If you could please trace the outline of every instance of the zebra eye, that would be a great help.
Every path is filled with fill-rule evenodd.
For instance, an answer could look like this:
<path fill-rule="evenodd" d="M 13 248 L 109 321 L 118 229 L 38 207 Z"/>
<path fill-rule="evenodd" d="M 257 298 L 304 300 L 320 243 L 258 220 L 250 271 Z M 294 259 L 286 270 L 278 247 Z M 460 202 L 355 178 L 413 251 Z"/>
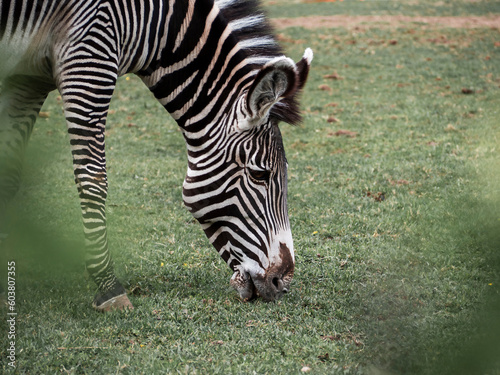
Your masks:
<path fill-rule="evenodd" d="M 256 170 L 248 168 L 248 171 L 251 178 L 257 182 L 268 182 L 270 177 L 271 172 L 266 170 Z"/>

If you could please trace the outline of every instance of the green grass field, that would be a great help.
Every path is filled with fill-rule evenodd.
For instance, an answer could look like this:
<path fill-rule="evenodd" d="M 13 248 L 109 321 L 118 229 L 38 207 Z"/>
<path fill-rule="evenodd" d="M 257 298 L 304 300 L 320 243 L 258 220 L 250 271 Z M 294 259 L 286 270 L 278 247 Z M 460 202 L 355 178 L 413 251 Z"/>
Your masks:
<path fill-rule="evenodd" d="M 423 27 L 415 23 L 405 28 L 292 28 L 277 30 L 288 55 L 298 60 L 307 46 L 314 50 L 313 68 L 302 99 L 304 123 L 297 127 L 281 125 L 289 166 L 289 209 L 296 250 L 296 271 L 291 293 L 277 303 L 242 303 L 229 285 L 230 272 L 182 203 L 181 186 L 187 166 L 184 141 L 174 122 L 135 76 L 120 78 L 108 122 L 107 151 L 109 177 L 108 222 L 111 249 L 119 277 L 129 291 L 135 311 L 98 314 L 89 306 L 96 288 L 84 275 L 81 220 L 64 120 L 57 92 L 51 95 L 35 128 L 27 154 L 24 185 L 12 205 L 13 230 L 0 257 L 0 266 L 7 268 L 7 261 L 16 261 L 16 369 L 8 367 L 7 312 L 0 310 L 0 365 L 4 373 L 201 374 L 500 374 L 500 158 L 500 29 L 487 28 L 464 29 Z M 316 14 L 482 16 L 500 13 L 499 1 L 352 1 L 306 4 L 300 1 L 268 0 L 265 5 L 273 17 L 290 17 Z"/>

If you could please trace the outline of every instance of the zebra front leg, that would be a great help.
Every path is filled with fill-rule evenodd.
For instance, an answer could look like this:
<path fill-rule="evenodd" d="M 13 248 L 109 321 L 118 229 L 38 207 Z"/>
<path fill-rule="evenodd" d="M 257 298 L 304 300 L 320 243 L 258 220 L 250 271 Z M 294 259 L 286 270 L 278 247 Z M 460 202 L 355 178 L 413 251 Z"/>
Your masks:
<path fill-rule="evenodd" d="M 61 86 L 60 90 L 64 103 L 72 154 L 75 179 L 79 194 L 84 228 L 86 247 L 86 268 L 93 281 L 97 284 L 99 291 L 95 297 L 92 306 L 99 311 L 107 311 L 115 309 L 133 308 L 124 288 L 115 276 L 111 257 L 108 248 L 105 207 L 107 195 L 107 181 L 104 137 L 106 117 L 114 85 L 113 76 L 109 81 L 104 81 L 102 87 L 91 86 L 86 82 L 65 81 Z M 112 85 L 103 86 L 105 82 L 109 84 L 112 80 Z M 94 98 L 96 103 L 91 103 Z"/>
<path fill-rule="evenodd" d="M 107 179 L 104 146 L 104 125 L 105 119 L 101 119 L 101 121 L 91 125 L 91 129 L 82 130 L 81 124 L 76 127 L 70 125 L 69 129 L 73 160 L 75 179 L 79 193 L 86 244 L 86 268 L 90 276 L 100 289 L 95 297 L 92 305 L 96 310 L 107 311 L 114 309 L 133 308 L 127 296 L 124 288 L 114 274 L 113 264 L 108 247 L 105 206 L 107 195 Z"/>
<path fill-rule="evenodd" d="M 106 222 L 105 211 L 105 204 L 107 192 L 107 183 L 105 165 L 102 166 L 103 170 L 89 172 L 91 169 L 89 164 L 84 167 L 78 166 L 75 170 L 75 178 L 79 192 L 86 243 L 86 269 L 99 288 L 99 292 L 95 297 L 92 305 L 96 310 L 105 311 L 127 308 L 134 309 L 127 296 L 125 289 L 115 276 L 113 268 L 113 264 L 108 247 Z"/>

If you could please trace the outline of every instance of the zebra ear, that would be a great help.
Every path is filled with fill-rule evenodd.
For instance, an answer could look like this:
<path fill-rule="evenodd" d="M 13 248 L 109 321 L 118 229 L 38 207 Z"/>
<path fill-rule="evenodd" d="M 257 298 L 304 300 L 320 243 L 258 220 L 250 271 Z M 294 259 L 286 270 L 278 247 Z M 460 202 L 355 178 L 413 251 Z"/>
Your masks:
<path fill-rule="evenodd" d="M 272 107 L 282 99 L 292 94 L 296 91 L 299 80 L 297 68 L 294 62 L 289 58 L 283 56 L 274 59 L 267 63 L 258 73 L 247 95 L 247 106 L 253 121 L 257 121 L 267 116 Z"/>
<path fill-rule="evenodd" d="M 297 78 L 297 82 L 293 92 L 271 108 L 270 115 L 279 121 L 283 121 L 290 124 L 299 124 L 302 120 L 299 103 L 298 102 L 298 97 L 306 82 L 313 57 L 313 53 L 311 49 L 307 47 L 301 60 L 296 64 Z"/>
<path fill-rule="evenodd" d="M 302 90 L 306 82 L 310 68 L 311 63 L 313 59 L 313 51 L 309 48 L 307 48 L 304 53 L 303 57 L 302 58 L 296 65 L 298 73 L 298 78 L 297 90 Z"/>

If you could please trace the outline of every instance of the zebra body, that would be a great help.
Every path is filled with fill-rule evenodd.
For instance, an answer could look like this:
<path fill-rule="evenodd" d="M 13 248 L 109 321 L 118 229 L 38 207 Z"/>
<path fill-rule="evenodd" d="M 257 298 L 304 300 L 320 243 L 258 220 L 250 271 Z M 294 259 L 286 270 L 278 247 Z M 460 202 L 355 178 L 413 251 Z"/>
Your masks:
<path fill-rule="evenodd" d="M 294 267 L 294 251 L 286 204 L 287 166 L 278 124 L 281 119 L 294 124 L 300 120 L 296 96 L 305 83 L 312 56 L 309 48 L 297 64 L 283 56 L 254 0 L 111 0 L 1 0 L 0 5 L 0 51 L 5 58 L 0 62 L 2 93 L 0 97 L 0 233 L 2 229 L 2 213 L 18 187 L 23 153 L 37 115 L 49 91 L 58 89 L 62 98 L 71 146 L 75 179 L 80 198 L 87 249 L 86 267 L 99 289 L 93 305 L 99 309 L 132 307 L 123 288 L 114 275 L 107 243 L 105 208 L 107 185 L 104 133 L 107 113 L 117 78 L 126 73 L 136 73 L 181 127 L 187 146 L 188 168 L 183 187 L 183 198 L 186 206 L 200 223 L 210 241 L 234 272 L 231 283 L 245 300 L 260 295 L 267 300 L 273 300 L 288 290 Z"/>

